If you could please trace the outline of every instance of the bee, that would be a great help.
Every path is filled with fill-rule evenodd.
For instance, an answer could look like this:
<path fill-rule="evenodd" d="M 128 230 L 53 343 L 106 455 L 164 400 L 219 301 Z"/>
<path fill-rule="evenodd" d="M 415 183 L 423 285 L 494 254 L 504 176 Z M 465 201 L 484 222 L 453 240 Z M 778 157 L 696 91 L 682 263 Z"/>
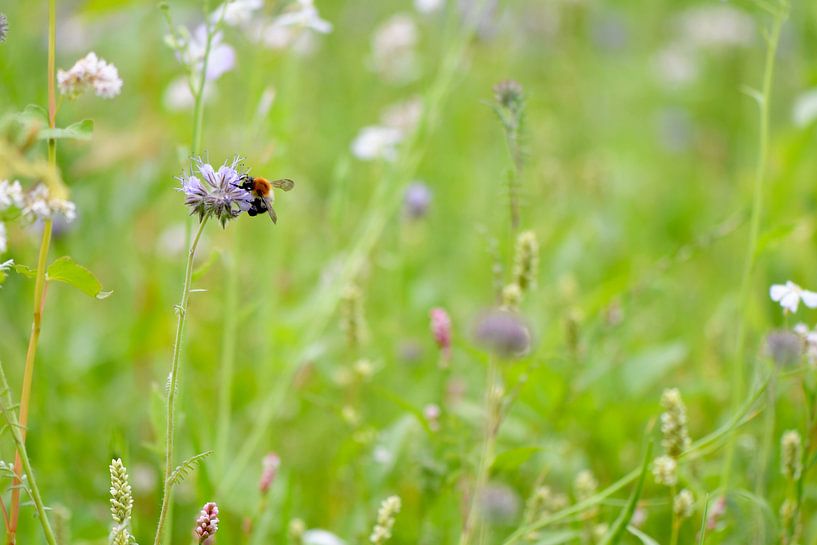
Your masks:
<path fill-rule="evenodd" d="M 277 215 L 273 209 L 274 197 L 272 189 L 277 188 L 287 192 L 294 187 L 294 182 L 289 179 L 268 180 L 261 177 L 253 177 L 246 174 L 242 176 L 238 186 L 251 194 L 253 198 L 249 209 L 248 214 L 253 217 L 263 212 L 267 212 L 274 223 L 277 223 Z"/>

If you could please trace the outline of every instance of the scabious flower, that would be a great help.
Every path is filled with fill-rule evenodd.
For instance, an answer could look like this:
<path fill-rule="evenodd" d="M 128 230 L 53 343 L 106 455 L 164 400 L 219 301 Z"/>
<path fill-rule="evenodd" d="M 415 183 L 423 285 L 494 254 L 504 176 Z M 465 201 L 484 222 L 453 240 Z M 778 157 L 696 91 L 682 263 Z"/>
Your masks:
<path fill-rule="evenodd" d="M 781 442 L 781 470 L 784 476 L 790 480 L 798 480 L 802 472 L 802 442 L 800 434 L 795 430 L 789 430 L 782 435 Z"/>
<path fill-rule="evenodd" d="M 114 459 L 109 467 L 111 480 L 110 495 L 111 512 L 114 524 L 111 533 L 111 541 L 116 545 L 130 545 L 133 541 L 130 531 L 130 522 L 133 504 L 132 490 L 130 485 L 126 468 L 120 459 Z"/>
<path fill-rule="evenodd" d="M 250 193 L 239 187 L 242 174 L 239 170 L 240 166 L 240 158 L 236 157 L 229 165 L 226 161 L 217 171 L 211 165 L 198 158 L 194 160 L 199 177 L 193 173 L 176 177 L 181 183 L 179 190 L 185 194 L 185 203 L 191 210 L 191 214 L 197 214 L 201 220 L 210 216 L 215 216 L 223 226 L 230 220 L 237 217 L 244 211 L 248 210 L 252 201 L 252 197 Z"/>
<path fill-rule="evenodd" d="M 426 215 L 432 199 L 432 193 L 428 186 L 424 183 L 419 181 L 415 181 L 408 185 L 404 193 L 403 204 L 404 214 L 410 219 L 415 220 L 423 217 Z"/>
<path fill-rule="evenodd" d="M 688 518 L 692 516 L 694 509 L 694 495 L 687 489 L 682 489 L 675 497 L 673 500 L 673 511 L 677 518 Z"/>
<path fill-rule="evenodd" d="M 104 98 L 112 98 L 120 93 L 123 83 L 119 76 L 117 68 L 113 65 L 97 57 L 94 52 L 90 52 L 83 58 L 79 60 L 67 71 L 59 70 L 57 74 L 58 85 L 61 93 L 71 98 L 74 98 L 91 88 L 97 96 Z"/>
<path fill-rule="evenodd" d="M 176 52 L 178 60 L 189 69 L 193 77 L 194 85 L 201 74 L 207 47 L 208 27 L 203 24 L 198 26 L 192 34 L 184 26 L 180 29 L 178 34 L 166 36 L 166 41 Z M 205 77 L 205 81 L 214 81 L 234 68 L 236 56 L 233 47 L 223 42 L 223 33 L 215 32 L 211 37 L 210 49 Z"/>
<path fill-rule="evenodd" d="M 487 313 L 478 321 L 475 332 L 475 336 L 477 341 L 498 356 L 505 358 L 523 355 L 530 347 L 530 334 L 527 327 L 519 316 L 512 312 L 504 310 L 495 310 Z"/>
<path fill-rule="evenodd" d="M 370 537 L 370 542 L 374 545 L 381 545 L 391 538 L 391 533 L 394 525 L 395 519 L 401 508 L 401 499 L 397 496 L 391 496 L 383 501 L 377 515 L 377 520 Z"/>
<path fill-rule="evenodd" d="M 817 293 L 802 288 L 791 281 L 788 281 L 784 284 L 775 284 L 770 287 L 770 296 L 773 301 L 777 302 L 784 308 L 784 312 L 796 313 L 801 300 L 808 308 L 817 308 Z"/>
<path fill-rule="evenodd" d="M 435 340 L 442 353 L 443 359 L 446 362 L 450 360 L 451 354 L 452 332 L 451 320 L 447 312 L 440 307 L 431 309 L 430 314 L 431 326 L 431 330 Z"/>
<path fill-rule="evenodd" d="M 668 455 L 676 459 L 686 450 L 689 448 L 691 442 L 687 428 L 687 424 L 686 409 L 678 389 L 672 388 L 664 390 L 661 399 L 661 403 L 665 410 L 661 417 L 661 429 L 663 436 L 662 445 Z"/>
<path fill-rule="evenodd" d="M 281 461 L 279 456 L 275 453 L 271 452 L 264 457 L 262 461 L 263 470 L 259 482 L 259 489 L 262 495 L 266 495 L 277 476 Z"/>
<path fill-rule="evenodd" d="M 418 39 L 418 30 L 413 18 L 406 14 L 396 14 L 387 20 L 375 30 L 372 40 L 372 50 L 370 63 L 372 70 L 389 83 L 398 84 L 405 84 L 415 79 L 419 73 L 416 46 Z"/>
<path fill-rule="evenodd" d="M 667 486 L 673 486 L 677 484 L 677 461 L 672 457 L 667 455 L 663 455 L 656 458 L 653 462 L 652 471 L 657 484 Z"/>
<path fill-rule="evenodd" d="M 218 530 L 218 505 L 214 502 L 208 502 L 203 507 L 197 520 L 193 533 L 199 544 L 204 544 L 210 538 L 215 535 Z"/>
<path fill-rule="evenodd" d="M 512 488 L 505 484 L 497 482 L 493 482 L 486 485 L 481 491 L 478 498 L 478 508 L 483 518 L 490 523 L 499 524 L 507 524 L 513 521 L 517 516 L 520 509 L 520 500 L 517 494 Z"/>

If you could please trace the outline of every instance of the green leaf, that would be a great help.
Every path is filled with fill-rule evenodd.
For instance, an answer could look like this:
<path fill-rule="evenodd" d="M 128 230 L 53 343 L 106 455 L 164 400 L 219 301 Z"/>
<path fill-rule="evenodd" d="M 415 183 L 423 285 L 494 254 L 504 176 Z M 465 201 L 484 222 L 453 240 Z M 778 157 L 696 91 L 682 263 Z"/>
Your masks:
<path fill-rule="evenodd" d="M 536 446 L 526 446 L 511 449 L 503 452 L 496 456 L 492 465 L 492 471 L 498 472 L 501 471 L 511 471 L 517 468 L 528 460 L 534 454 L 542 449 Z"/>
<path fill-rule="evenodd" d="M 20 264 L 14 264 L 13 267 L 14 271 L 23 276 L 30 278 L 36 278 L 36 270 L 28 266 Z"/>
<path fill-rule="evenodd" d="M 656 540 L 646 534 L 642 532 L 637 528 L 633 526 L 628 526 L 627 530 L 641 541 L 643 545 L 660 545 Z"/>
<path fill-rule="evenodd" d="M 103 291 L 102 286 L 98 279 L 86 268 L 78 264 L 69 256 L 63 256 L 54 261 L 48 266 L 47 273 L 47 279 L 50 281 L 56 281 L 63 282 L 77 288 L 88 295 L 99 299 L 103 299 L 111 295 L 112 291 Z"/>
<path fill-rule="evenodd" d="M 63 139 L 86 140 L 90 140 L 93 132 L 94 125 L 93 121 L 89 119 L 85 119 L 76 123 L 74 123 L 65 128 L 44 129 L 38 133 L 38 139 Z"/>
<path fill-rule="evenodd" d="M 23 115 L 39 118 L 47 123 L 48 115 L 46 109 L 38 105 L 30 104 L 25 107 L 23 111 Z"/>
<path fill-rule="evenodd" d="M 621 539 L 629 524 L 635 511 L 637 503 L 641 495 L 646 477 L 649 470 L 653 447 L 653 443 L 651 439 L 647 444 L 644 454 L 640 474 L 637 483 L 631 494 L 625 507 L 621 512 L 619 516 L 613 524 L 609 532 L 601 542 L 601 545 L 617 545 Z"/>
<path fill-rule="evenodd" d="M 197 466 L 201 464 L 203 460 L 214 452 L 212 449 L 193 456 L 187 459 L 177 466 L 168 478 L 168 485 L 176 485 L 183 481 Z"/>

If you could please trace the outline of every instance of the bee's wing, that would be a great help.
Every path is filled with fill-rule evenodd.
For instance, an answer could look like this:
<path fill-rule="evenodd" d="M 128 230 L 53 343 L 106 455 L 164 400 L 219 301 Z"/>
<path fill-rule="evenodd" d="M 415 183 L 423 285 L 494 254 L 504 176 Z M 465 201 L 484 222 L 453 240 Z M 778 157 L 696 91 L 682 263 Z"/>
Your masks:
<path fill-rule="evenodd" d="M 288 191 L 294 188 L 294 182 L 290 179 L 278 179 L 270 182 L 272 186 L 280 189 L 284 191 Z"/>
<path fill-rule="evenodd" d="M 268 198 L 264 198 L 264 203 L 266 207 L 268 213 L 271 219 L 274 224 L 277 224 L 277 215 L 273 208 L 271 201 Z"/>

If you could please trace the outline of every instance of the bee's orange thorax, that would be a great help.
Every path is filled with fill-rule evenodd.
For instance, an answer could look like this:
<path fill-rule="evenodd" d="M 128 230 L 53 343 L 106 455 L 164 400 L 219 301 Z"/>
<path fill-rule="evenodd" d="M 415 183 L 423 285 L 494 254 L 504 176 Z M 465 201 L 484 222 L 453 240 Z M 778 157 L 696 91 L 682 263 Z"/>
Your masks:
<path fill-rule="evenodd" d="M 253 182 L 254 184 L 253 191 L 257 194 L 261 196 L 267 196 L 270 194 L 272 187 L 271 183 L 265 178 L 256 177 Z"/>

